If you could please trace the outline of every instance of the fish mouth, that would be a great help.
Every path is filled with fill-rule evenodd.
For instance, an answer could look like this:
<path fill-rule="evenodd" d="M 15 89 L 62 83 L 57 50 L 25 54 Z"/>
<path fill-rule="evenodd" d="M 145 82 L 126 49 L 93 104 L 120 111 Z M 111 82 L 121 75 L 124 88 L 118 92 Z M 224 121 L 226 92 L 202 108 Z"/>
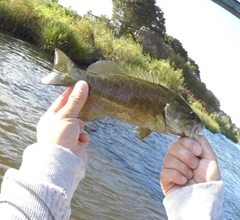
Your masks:
<path fill-rule="evenodd" d="M 194 124 L 190 124 L 186 125 L 186 123 L 184 126 L 180 126 L 176 123 L 168 123 L 168 129 L 169 133 L 177 135 L 182 137 L 186 137 L 193 138 L 198 137 L 202 129 L 204 129 L 205 125 L 201 122 Z"/>
<path fill-rule="evenodd" d="M 184 131 L 184 136 L 187 137 L 191 138 L 195 139 L 194 138 L 199 136 L 199 134 L 205 127 L 206 126 L 202 123 L 200 123 L 198 124 L 193 126 L 191 130 Z"/>

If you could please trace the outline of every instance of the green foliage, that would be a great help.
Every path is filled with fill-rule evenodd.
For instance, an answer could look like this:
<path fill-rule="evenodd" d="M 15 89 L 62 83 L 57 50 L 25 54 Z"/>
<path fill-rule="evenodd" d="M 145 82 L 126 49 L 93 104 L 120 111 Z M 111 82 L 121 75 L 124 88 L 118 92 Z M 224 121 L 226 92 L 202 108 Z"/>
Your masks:
<path fill-rule="evenodd" d="M 92 23 L 92 30 L 95 37 L 94 36 L 94 41 L 96 46 L 103 54 L 106 59 L 110 59 L 122 64 L 122 65 L 147 66 L 150 60 L 150 57 L 142 55 L 142 51 L 141 46 L 133 41 L 132 39 L 127 37 L 128 36 L 124 36 L 120 38 L 116 38 L 114 32 L 105 22 L 97 21 Z"/>
<path fill-rule="evenodd" d="M 167 35 L 166 34 L 164 39 L 165 43 L 166 43 L 171 46 L 177 55 L 178 55 L 187 61 L 188 59 L 188 54 L 187 52 L 183 47 L 180 41 L 177 39 L 171 36 Z"/>
<path fill-rule="evenodd" d="M 182 74 L 182 70 L 178 69 L 179 70 L 174 70 L 171 66 L 169 62 L 170 61 L 164 60 L 159 61 L 155 60 L 152 60 L 148 67 L 149 71 L 153 71 L 157 72 L 158 78 L 159 79 L 158 81 L 162 84 L 172 89 L 179 94 L 182 95 L 182 89 L 181 89 L 184 83 L 184 79 Z"/>
<path fill-rule="evenodd" d="M 0 2 L 0 20 L 2 20 L 6 29 L 13 32 L 18 35 L 24 36 L 28 39 L 30 39 L 44 49 L 52 52 L 56 47 L 66 52 L 71 52 L 73 54 L 77 55 L 74 60 L 80 60 L 79 54 L 80 55 L 85 58 L 91 58 L 92 54 L 92 49 L 85 37 L 84 39 L 80 37 L 82 33 L 78 31 L 76 27 L 79 22 L 81 22 L 81 17 L 76 14 L 75 12 L 70 9 L 64 8 L 54 1 L 21 0 L 13 0 L 9 1 L 5 0 Z"/>
<path fill-rule="evenodd" d="M 189 98 L 191 106 L 199 115 L 202 120 L 205 124 L 207 129 L 214 133 L 221 133 L 231 140 L 235 142 L 236 143 L 238 143 L 240 139 L 240 131 L 236 126 L 236 125 L 231 123 L 231 118 L 223 112 L 221 111 L 217 112 L 215 111 L 210 114 L 206 110 L 202 103 L 195 100 L 191 98 Z"/>
<path fill-rule="evenodd" d="M 199 67 L 194 60 L 189 57 L 188 56 L 188 60 L 187 64 L 188 64 L 190 69 L 191 69 L 193 74 L 196 75 L 199 80 L 200 80 L 200 72 Z"/>
<path fill-rule="evenodd" d="M 82 17 L 69 8 L 65 8 L 58 4 L 56 0 L 0 0 L 0 17 L 1 27 L 22 37 L 36 44 L 47 51 L 52 52 L 56 47 L 66 52 L 74 61 L 78 61 L 89 65 L 93 62 L 102 58 L 113 60 L 119 63 L 127 70 L 135 73 L 148 74 L 157 78 L 160 83 L 172 89 L 189 101 L 194 110 L 198 113 L 208 129 L 214 133 L 220 132 L 232 140 L 236 142 L 240 139 L 240 130 L 231 122 L 231 118 L 221 111 L 219 101 L 200 79 L 200 73 L 198 65 L 190 58 L 180 42 L 175 38 L 166 35 L 161 47 L 163 51 L 158 51 L 166 60 L 159 60 L 149 52 L 143 53 L 142 45 L 136 40 L 134 35 L 136 31 L 145 29 L 149 33 L 154 33 L 154 37 L 158 37 L 162 40 L 165 33 L 165 21 L 163 17 L 163 12 L 155 4 L 155 0 L 140 1 L 134 0 L 130 1 L 126 0 L 113 0 L 114 6 L 114 22 L 120 32 L 129 33 L 116 38 L 116 30 L 113 25 L 113 22 L 103 16 L 99 17 L 95 16 L 90 13 Z"/>
<path fill-rule="evenodd" d="M 219 111 L 220 109 L 220 103 L 218 99 L 216 97 L 211 91 L 207 89 L 205 83 L 201 82 L 197 77 L 196 75 L 192 74 L 190 69 L 186 65 L 183 72 L 185 85 L 189 90 L 194 95 L 197 100 L 200 100 L 205 103 L 206 106 L 210 113 L 213 111 Z"/>
<path fill-rule="evenodd" d="M 206 89 L 202 95 L 202 99 L 206 104 L 207 102 L 208 107 L 207 105 L 208 109 L 210 109 L 212 107 L 214 111 L 219 111 L 220 109 L 220 102 L 217 98 L 213 93 L 213 92 L 207 89 Z"/>
<path fill-rule="evenodd" d="M 212 117 L 208 114 L 204 108 L 204 107 L 201 102 L 199 102 L 195 100 L 190 97 L 189 96 L 189 101 L 191 106 L 197 113 L 198 114 L 205 125 L 207 129 L 214 133 L 220 133 L 221 131 L 221 129 L 218 122 Z"/>
<path fill-rule="evenodd" d="M 126 33 L 129 29 L 134 32 L 139 30 L 142 28 L 148 29 L 161 35 L 163 35 L 166 31 L 165 25 L 165 21 L 162 10 L 157 6 L 155 0 L 149 0 L 145 1 L 133 0 L 132 1 L 126 0 L 113 0 L 113 15 L 112 19 L 114 23 L 117 30 L 116 32 L 121 36 Z"/>
<path fill-rule="evenodd" d="M 198 66 L 193 59 L 189 58 L 187 52 L 183 47 L 180 41 L 175 38 L 171 36 L 165 35 L 165 36 L 164 40 L 166 44 L 172 48 L 172 50 L 169 50 L 169 55 L 168 57 L 173 68 L 177 70 L 177 69 L 181 69 L 183 71 L 184 83 L 184 87 L 188 89 L 194 96 L 196 100 L 200 100 L 206 104 L 209 113 L 211 113 L 213 109 L 213 111 L 219 111 L 220 109 L 220 102 L 212 92 L 206 88 L 206 86 L 200 79 L 200 71 Z"/>
<path fill-rule="evenodd" d="M 218 111 L 220 112 L 213 112 L 210 116 L 216 121 L 217 121 L 221 129 L 221 133 L 225 135 L 226 137 L 230 139 L 236 143 L 239 142 L 240 138 L 240 130 L 235 126 L 237 125 L 233 124 L 232 123 L 230 116 L 226 115 L 227 114 L 222 111 Z"/>
<path fill-rule="evenodd" d="M 26 35 L 30 38 L 36 38 L 36 35 L 31 31 L 35 24 L 35 20 L 37 20 L 37 18 L 34 13 L 34 9 L 36 5 L 34 0 L 32 3 L 29 1 L 23 1 L 25 2 L 19 1 L 0 1 L 0 19 L 2 22 L 4 28 L 9 31 L 22 35 Z M 31 20 L 33 22 L 28 22 Z"/>

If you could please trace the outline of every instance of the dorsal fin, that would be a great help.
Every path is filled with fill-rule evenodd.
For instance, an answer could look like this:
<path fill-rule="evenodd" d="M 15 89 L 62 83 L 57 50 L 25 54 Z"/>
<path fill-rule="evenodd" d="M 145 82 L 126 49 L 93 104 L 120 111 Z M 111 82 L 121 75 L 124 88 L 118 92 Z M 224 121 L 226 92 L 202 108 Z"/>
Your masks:
<path fill-rule="evenodd" d="M 113 61 L 107 60 L 102 60 L 92 64 L 88 67 L 87 72 L 91 73 L 100 74 L 122 74 L 130 76 L 136 78 L 144 80 L 153 83 L 162 85 L 160 80 L 159 75 L 156 71 L 146 72 L 147 73 L 139 72 L 128 72 L 124 70 L 121 66 Z"/>
<path fill-rule="evenodd" d="M 130 72 L 126 74 L 132 77 L 144 80 L 152 83 L 158 84 L 162 85 L 161 84 L 160 78 L 158 73 L 154 71 L 150 71 L 152 72 L 141 73 L 143 72 Z"/>
<path fill-rule="evenodd" d="M 114 61 L 106 60 L 103 60 L 96 62 L 92 64 L 87 68 L 87 72 L 89 73 L 102 74 L 126 74 L 124 70 L 116 63 Z"/>

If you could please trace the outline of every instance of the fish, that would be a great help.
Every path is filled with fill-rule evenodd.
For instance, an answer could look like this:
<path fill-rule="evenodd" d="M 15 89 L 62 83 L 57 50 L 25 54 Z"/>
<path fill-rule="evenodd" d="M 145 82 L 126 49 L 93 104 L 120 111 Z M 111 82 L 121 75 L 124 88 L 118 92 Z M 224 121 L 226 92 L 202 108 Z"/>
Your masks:
<path fill-rule="evenodd" d="M 197 137 L 204 126 L 200 118 L 197 114 L 183 98 L 174 91 L 160 84 L 158 79 L 152 73 L 150 78 L 147 74 L 137 73 L 130 73 L 124 70 L 120 65 L 113 61 L 109 60 L 101 60 L 92 64 L 85 70 L 78 68 L 70 58 L 65 53 L 58 49 L 55 49 L 53 70 L 41 79 L 42 83 L 47 85 L 64 86 L 73 86 L 77 81 L 82 80 L 86 81 L 89 86 L 89 94 L 86 102 L 78 116 L 85 122 L 91 122 L 105 118 L 113 118 L 126 123 L 131 124 L 136 126 L 135 132 L 138 133 L 138 138 L 142 140 L 149 136 L 153 132 L 168 134 L 193 138 Z"/>

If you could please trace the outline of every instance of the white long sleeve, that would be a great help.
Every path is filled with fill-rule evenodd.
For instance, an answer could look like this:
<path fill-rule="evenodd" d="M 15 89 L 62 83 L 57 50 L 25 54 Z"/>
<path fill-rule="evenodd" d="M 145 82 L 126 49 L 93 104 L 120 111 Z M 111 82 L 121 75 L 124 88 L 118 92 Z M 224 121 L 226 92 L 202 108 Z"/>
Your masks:
<path fill-rule="evenodd" d="M 79 182 L 85 176 L 85 168 L 83 163 L 80 158 L 75 155 L 69 150 L 60 146 L 52 144 L 46 145 L 35 144 L 26 148 L 23 155 L 22 165 L 19 170 L 13 169 L 9 169 L 5 175 L 2 184 L 0 198 L 0 219 L 19 219 L 23 220 L 28 219 L 32 220 L 36 219 L 40 220 L 45 219 L 52 220 L 50 219 L 62 220 L 69 219 L 71 212 L 70 204 L 74 192 Z"/>
<path fill-rule="evenodd" d="M 181 189 L 182 190 L 177 190 L 171 193 L 164 198 L 163 203 L 165 207 L 167 215 L 169 220 L 219 220 L 223 219 L 223 181 L 216 181 L 212 182 L 197 184 L 191 186 L 187 186 Z"/>
<path fill-rule="evenodd" d="M 52 219 L 61 220 L 69 219 L 71 212 L 70 205 L 73 194 L 79 182 L 85 176 L 85 168 L 83 162 L 69 150 L 57 145 L 45 145 L 35 144 L 30 146 L 24 151 L 22 164 L 19 170 L 9 169 L 5 174 L 1 189 L 0 200 L 0 219 L 23 220 L 27 219 L 50 220 Z M 222 211 L 223 195 L 223 181 L 204 183 L 186 187 L 180 190 L 170 193 L 163 201 L 169 220 L 203 220 L 218 220 L 222 219 L 223 209 Z"/>

